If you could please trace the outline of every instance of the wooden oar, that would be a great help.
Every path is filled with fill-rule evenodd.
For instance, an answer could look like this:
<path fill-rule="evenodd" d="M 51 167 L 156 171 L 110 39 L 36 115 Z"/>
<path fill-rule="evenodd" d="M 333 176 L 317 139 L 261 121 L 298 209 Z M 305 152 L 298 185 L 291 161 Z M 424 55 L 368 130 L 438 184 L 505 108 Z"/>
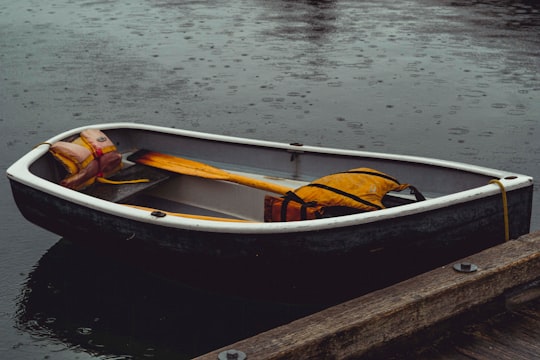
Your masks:
<path fill-rule="evenodd" d="M 240 175 L 230 173 L 224 170 L 202 163 L 195 161 L 166 154 L 159 153 L 146 150 L 140 150 L 129 156 L 128 160 L 145 165 L 163 169 L 176 173 L 217 180 L 222 180 L 232 182 L 251 187 L 279 194 L 284 194 L 294 189 L 285 186 Z"/>

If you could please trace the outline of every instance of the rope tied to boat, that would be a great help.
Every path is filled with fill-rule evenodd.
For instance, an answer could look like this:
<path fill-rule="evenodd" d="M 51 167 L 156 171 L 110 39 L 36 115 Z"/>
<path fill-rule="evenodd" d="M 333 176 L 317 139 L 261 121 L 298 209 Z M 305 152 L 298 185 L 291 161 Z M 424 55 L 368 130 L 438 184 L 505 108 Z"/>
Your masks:
<path fill-rule="evenodd" d="M 100 183 L 107 184 L 116 185 L 129 184 L 146 183 L 150 182 L 150 179 L 145 178 L 130 180 L 111 180 L 106 178 L 102 175 L 96 177 L 95 180 Z"/>
<path fill-rule="evenodd" d="M 503 184 L 500 180 L 496 179 L 492 179 L 489 183 L 492 184 L 496 184 L 500 187 L 502 197 L 503 205 L 504 229 L 505 227 L 505 241 L 510 241 L 509 230 L 508 208 L 508 206 L 506 192 L 506 190 Z"/>

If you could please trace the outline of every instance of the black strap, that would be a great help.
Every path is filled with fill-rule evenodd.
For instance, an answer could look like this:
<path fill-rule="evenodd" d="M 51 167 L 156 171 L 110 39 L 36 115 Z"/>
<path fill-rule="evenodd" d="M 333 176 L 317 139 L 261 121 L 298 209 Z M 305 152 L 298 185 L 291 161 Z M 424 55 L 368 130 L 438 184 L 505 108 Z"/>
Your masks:
<path fill-rule="evenodd" d="M 301 220 L 307 220 L 307 207 L 313 207 L 317 205 L 317 201 L 306 202 L 295 193 L 289 190 L 283 197 L 283 201 L 280 214 L 281 218 L 281 221 L 287 221 L 287 212 L 288 206 L 291 201 L 301 204 L 300 216 L 301 214 Z M 317 217 L 320 217 L 320 214 L 317 214 Z"/>
<path fill-rule="evenodd" d="M 417 202 L 418 202 L 426 200 L 426 199 L 423 195 L 417 188 L 413 186 L 409 186 L 410 192 L 412 194 L 415 196 Z"/>
<path fill-rule="evenodd" d="M 288 198 L 286 197 L 285 196 L 281 206 L 280 213 L 280 221 L 286 221 L 287 217 L 287 211 L 288 205 L 291 200 Z"/>
<path fill-rule="evenodd" d="M 316 187 L 324 189 L 335 193 L 349 198 L 360 203 L 364 204 L 364 205 L 373 207 L 377 209 L 383 209 L 379 205 L 372 203 L 357 196 L 341 190 L 336 188 L 331 187 L 326 185 L 314 183 L 312 183 L 305 185 L 307 186 Z"/>

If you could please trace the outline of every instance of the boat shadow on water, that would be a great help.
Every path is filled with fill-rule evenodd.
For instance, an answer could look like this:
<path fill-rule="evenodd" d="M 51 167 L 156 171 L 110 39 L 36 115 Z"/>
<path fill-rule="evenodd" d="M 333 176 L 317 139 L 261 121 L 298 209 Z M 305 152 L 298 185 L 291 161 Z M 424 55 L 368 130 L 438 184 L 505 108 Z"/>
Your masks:
<path fill-rule="evenodd" d="M 187 359 L 291 321 L 321 309 L 322 305 L 305 305 L 270 301 L 233 295 L 234 285 L 227 294 L 210 289 L 211 283 L 196 288 L 180 281 L 190 276 L 169 271 L 172 264 L 151 254 L 130 250 L 128 255 L 109 248 L 106 256 L 97 253 L 98 249 L 86 247 L 66 239 L 61 239 L 41 259 L 29 276 L 18 300 L 17 327 L 39 339 L 58 343 L 96 355 L 113 355 L 117 358 L 146 358 L 150 356 L 161 359 Z M 220 274 L 219 269 L 208 269 L 215 272 L 216 283 L 226 281 Z M 258 283 L 251 288 L 255 291 L 267 284 Z M 186 270 L 177 264 L 178 271 Z"/>
<path fill-rule="evenodd" d="M 377 266 L 376 253 L 370 254 L 370 262 L 320 259 L 319 266 L 298 264 L 293 269 L 256 261 L 228 262 L 206 261 L 192 257 L 182 257 L 172 252 L 158 251 L 133 242 L 128 249 L 122 244 L 104 244 L 97 240 L 94 244 L 64 238 L 52 247 L 40 260 L 28 278 L 18 303 L 17 326 L 38 338 L 76 348 L 98 355 L 126 356 L 132 358 L 190 358 L 292 321 L 348 299 L 412 276 L 422 270 L 418 266 L 410 267 L 419 260 L 398 251 L 394 254 L 395 267 L 388 268 L 388 252 L 384 256 L 386 261 Z M 428 263 L 425 259 L 423 269 L 445 264 L 447 259 L 439 258 Z"/>

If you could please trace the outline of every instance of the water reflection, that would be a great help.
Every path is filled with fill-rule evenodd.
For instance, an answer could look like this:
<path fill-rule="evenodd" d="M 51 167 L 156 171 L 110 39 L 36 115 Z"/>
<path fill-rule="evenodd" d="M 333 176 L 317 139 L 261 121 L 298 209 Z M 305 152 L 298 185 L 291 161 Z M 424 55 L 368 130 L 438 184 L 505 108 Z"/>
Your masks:
<path fill-rule="evenodd" d="M 329 306 L 394 283 L 496 244 L 489 242 L 496 236 L 480 241 L 457 241 L 450 228 L 445 236 L 454 244 L 441 251 L 439 243 L 418 235 L 416 246 L 409 248 L 394 244 L 334 257 L 326 253 L 319 257 L 273 262 L 271 245 L 257 257 L 238 260 L 196 258 L 196 255 L 183 256 L 173 252 L 147 247 L 133 239 L 128 243 L 95 240 L 90 244 L 62 239 L 44 255 L 29 276 L 18 300 L 17 327 L 31 334 L 34 339 L 99 355 L 110 355 L 116 357 L 174 359 L 191 358 L 310 314 Z M 264 254 L 271 254 L 266 260 Z"/>
<path fill-rule="evenodd" d="M 485 36 L 493 40 L 505 38 L 520 42 L 525 41 L 532 45 L 539 43 L 538 31 L 540 16 L 540 2 L 532 0 L 522 0 L 518 1 L 502 0 L 478 0 L 473 2 L 465 0 L 459 1 L 451 1 L 443 3 L 454 8 L 463 10 L 460 14 L 460 20 L 475 27 L 472 29 L 464 28 L 460 30 L 464 33 L 469 33 L 473 31 L 475 35 Z M 531 46 L 530 50 L 538 50 L 537 47 Z"/>
<path fill-rule="evenodd" d="M 335 0 L 289 0 L 269 1 L 261 0 L 261 5 L 270 10 L 262 18 L 276 23 L 273 31 L 265 35 L 276 36 L 289 40 L 304 40 L 316 43 L 325 39 L 327 34 L 332 33 L 336 30 L 336 22 L 338 18 L 335 6 Z"/>
<path fill-rule="evenodd" d="M 28 278 L 18 302 L 17 327 L 30 333 L 35 339 L 58 343 L 96 355 L 109 355 L 115 358 L 132 358 L 187 359 L 298 318 L 318 310 L 318 306 L 296 305 L 230 296 L 188 286 L 156 272 L 145 271 L 125 262 L 116 260 L 117 253 L 111 258 L 94 253 L 93 249 L 85 248 L 64 239 L 51 248 L 41 259 Z M 139 261 L 143 261 L 144 257 L 135 257 Z M 144 269 L 148 264 L 139 264 Z M 146 258 L 150 261 L 158 260 Z"/>

